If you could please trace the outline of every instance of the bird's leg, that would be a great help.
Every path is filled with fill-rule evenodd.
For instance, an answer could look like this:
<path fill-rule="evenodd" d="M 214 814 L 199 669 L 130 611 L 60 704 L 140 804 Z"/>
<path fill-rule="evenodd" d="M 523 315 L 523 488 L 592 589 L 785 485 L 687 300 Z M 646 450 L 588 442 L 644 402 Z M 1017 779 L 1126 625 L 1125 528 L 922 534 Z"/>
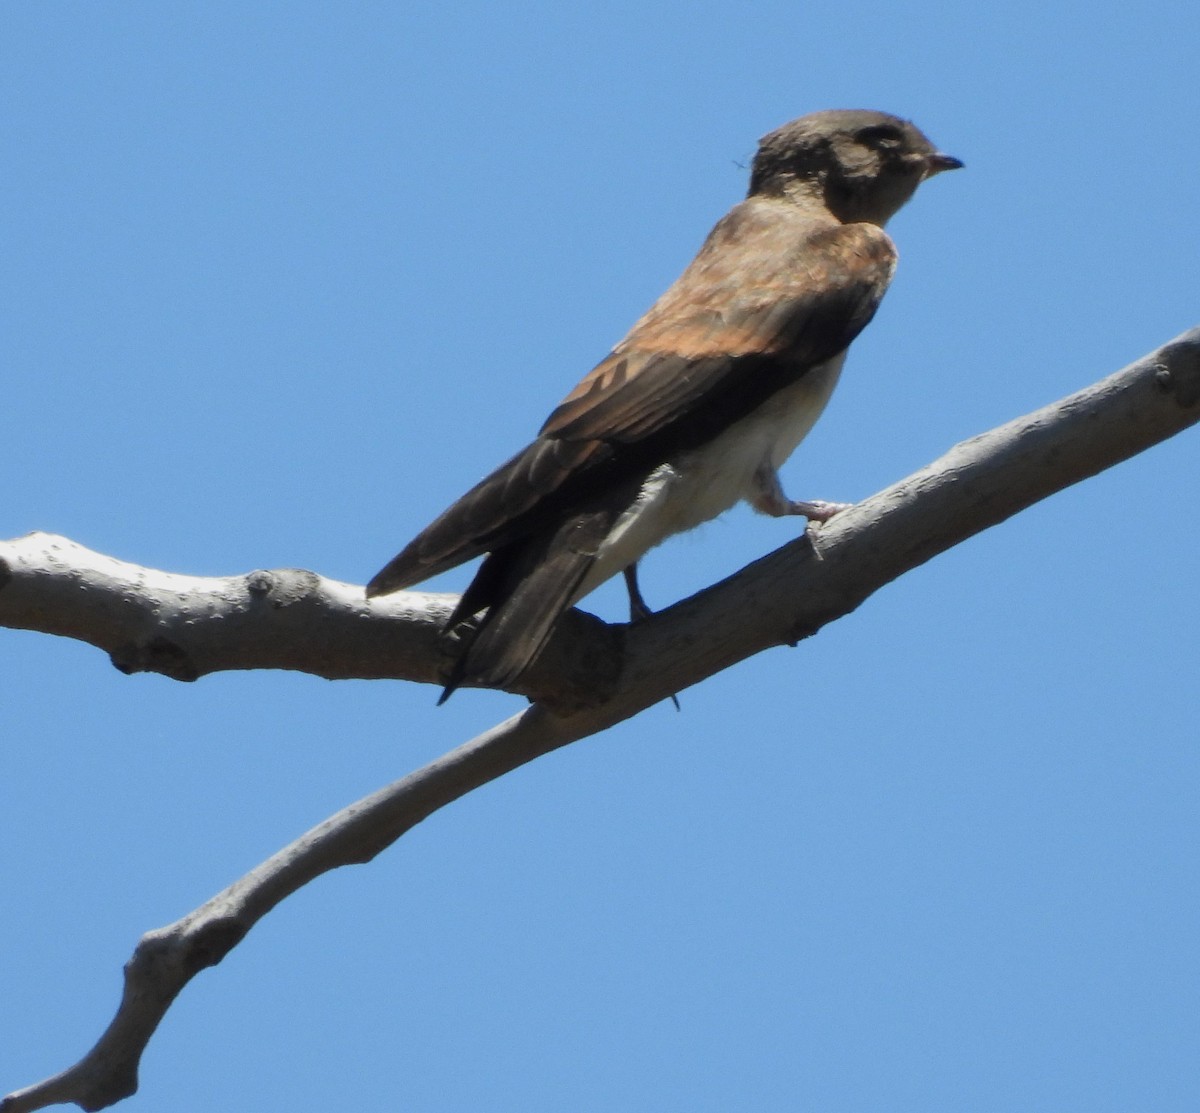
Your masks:
<path fill-rule="evenodd" d="M 639 621 L 652 616 L 654 612 L 650 609 L 641 593 L 637 576 L 637 563 L 633 562 L 622 570 L 629 597 L 630 615 L 631 623 Z M 672 694 L 670 698 L 677 712 L 682 710 L 677 695 Z"/>
<path fill-rule="evenodd" d="M 764 461 L 754 472 L 754 489 L 748 501 L 758 512 L 775 517 L 796 515 L 805 516 L 811 522 L 824 523 L 841 511 L 854 504 L 830 502 L 821 500 L 801 501 L 789 499 L 783 490 L 776 470 L 768 461 Z"/>
<path fill-rule="evenodd" d="M 629 597 L 630 621 L 635 622 L 648 618 L 654 613 L 645 601 L 640 590 L 637 574 L 637 565 L 635 561 L 622 570 Z"/>

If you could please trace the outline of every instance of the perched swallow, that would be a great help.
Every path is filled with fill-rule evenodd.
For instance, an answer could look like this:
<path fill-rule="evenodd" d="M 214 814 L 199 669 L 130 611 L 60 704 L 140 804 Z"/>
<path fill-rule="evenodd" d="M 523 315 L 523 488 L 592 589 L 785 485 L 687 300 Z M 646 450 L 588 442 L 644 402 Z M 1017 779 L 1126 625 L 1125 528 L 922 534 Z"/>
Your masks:
<path fill-rule="evenodd" d="M 646 612 L 636 587 L 636 561 L 666 538 L 712 519 L 743 499 L 763 514 L 827 520 L 840 505 L 789 500 L 776 472 L 812 427 L 835 386 L 849 345 L 873 316 L 895 270 L 896 248 L 882 228 L 928 177 L 964 164 L 938 150 L 912 123 L 875 111 L 837 110 L 814 113 L 786 124 L 761 139 L 752 167 L 748 196 L 716 225 L 693 262 L 602 362 L 553 410 L 533 442 L 454 503 L 370 581 L 367 596 L 396 592 L 484 553 L 488 554 L 446 624 L 447 631 L 468 620 L 442 701 L 464 682 L 504 688 L 514 682 L 540 652 L 561 613 L 610 577 L 625 571 L 634 615 Z"/>

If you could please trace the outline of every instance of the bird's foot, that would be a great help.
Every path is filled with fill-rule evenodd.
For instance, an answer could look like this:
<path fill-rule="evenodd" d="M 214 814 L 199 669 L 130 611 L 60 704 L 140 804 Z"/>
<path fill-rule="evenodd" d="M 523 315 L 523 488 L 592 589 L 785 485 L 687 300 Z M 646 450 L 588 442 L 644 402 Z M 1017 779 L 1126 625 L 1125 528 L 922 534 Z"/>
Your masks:
<path fill-rule="evenodd" d="M 810 522 L 825 523 L 839 513 L 849 508 L 854 504 L 819 500 L 811 501 L 791 501 L 789 513 L 807 517 Z"/>
<path fill-rule="evenodd" d="M 789 499 L 783 490 L 777 472 L 769 462 L 763 462 L 755 472 L 752 493 L 747 497 L 752 506 L 759 512 L 773 517 L 794 516 L 804 516 L 812 523 L 824 523 L 853 504 L 820 500 L 806 501 Z"/>

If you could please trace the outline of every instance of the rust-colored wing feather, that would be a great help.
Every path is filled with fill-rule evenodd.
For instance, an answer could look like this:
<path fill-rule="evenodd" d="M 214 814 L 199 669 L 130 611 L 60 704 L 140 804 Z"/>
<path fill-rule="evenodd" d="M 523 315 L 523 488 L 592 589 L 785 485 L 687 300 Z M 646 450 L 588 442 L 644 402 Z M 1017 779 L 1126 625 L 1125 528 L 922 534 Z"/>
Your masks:
<path fill-rule="evenodd" d="M 810 369 L 844 350 L 873 316 L 896 265 L 893 243 L 878 226 L 812 218 L 785 201 L 754 197 L 733 209 L 714 229 L 695 260 L 629 334 L 553 411 L 534 441 L 452 505 L 367 585 L 370 596 L 398 590 L 542 529 L 614 485 L 622 485 L 678 452 L 704 443 Z"/>
<path fill-rule="evenodd" d="M 767 222 L 764 227 L 745 226 L 736 208 L 714 233 L 688 271 L 635 326 L 626 339 L 574 389 L 546 421 L 540 434 L 572 440 L 594 437 L 617 442 L 635 441 L 679 420 L 726 391 L 749 391 L 755 406 L 802 371 L 844 350 L 873 315 L 894 271 L 895 250 L 885 232 L 873 225 L 804 222 L 805 234 L 797 239 L 792 222 Z M 757 368 L 767 361 L 783 365 L 786 382 L 769 382 L 765 391 L 739 373 L 738 360 L 750 357 Z"/>

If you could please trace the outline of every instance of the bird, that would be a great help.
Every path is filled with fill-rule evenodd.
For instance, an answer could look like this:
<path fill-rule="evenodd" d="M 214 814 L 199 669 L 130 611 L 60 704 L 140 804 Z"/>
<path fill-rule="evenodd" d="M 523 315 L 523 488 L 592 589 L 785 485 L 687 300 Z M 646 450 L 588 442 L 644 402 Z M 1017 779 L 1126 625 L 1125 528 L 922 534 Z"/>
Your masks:
<path fill-rule="evenodd" d="M 545 647 L 560 615 L 610 577 L 624 573 L 633 621 L 650 614 L 636 582 L 638 559 L 667 538 L 713 519 L 741 500 L 769 516 L 800 515 L 824 523 L 846 504 L 789 499 L 777 471 L 817 421 L 837 382 L 849 345 L 873 317 L 893 276 L 898 253 L 884 226 L 925 180 L 964 163 L 940 151 L 913 123 L 888 113 L 868 110 L 824 110 L 788 122 L 761 138 L 751 167 L 748 194 L 715 225 L 692 262 L 614 348 L 551 412 L 532 441 L 451 505 L 369 581 L 365 594 L 372 598 L 402 590 L 479 556 L 485 557 L 442 629 L 455 632 L 455 655 L 439 704 L 463 684 L 504 689 L 514 684 Z"/>

